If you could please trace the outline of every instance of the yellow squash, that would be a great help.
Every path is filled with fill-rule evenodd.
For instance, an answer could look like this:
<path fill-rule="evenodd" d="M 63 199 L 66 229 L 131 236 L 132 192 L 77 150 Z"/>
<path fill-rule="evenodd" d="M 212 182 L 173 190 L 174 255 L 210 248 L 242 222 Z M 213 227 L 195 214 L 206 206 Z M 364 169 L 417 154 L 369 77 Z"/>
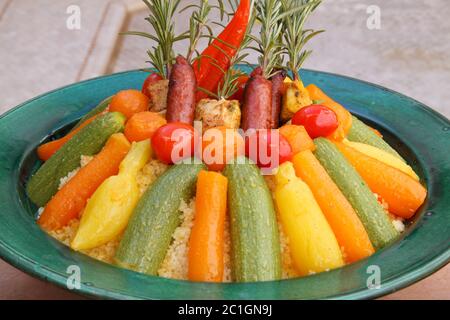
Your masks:
<path fill-rule="evenodd" d="M 90 199 L 87 204 L 81 219 L 79 228 L 70 246 L 75 250 L 85 250 L 97 247 L 104 244 L 113 239 L 123 232 L 134 209 L 140 197 L 139 190 L 136 179 L 138 173 L 148 161 L 150 157 L 151 149 L 149 140 L 133 143 L 131 149 L 123 161 L 121 162 L 118 175 L 109 178 L 103 182 Z"/>
<path fill-rule="evenodd" d="M 309 187 L 299 178 L 295 174 L 294 168 L 292 162 L 287 162 L 280 166 L 275 177 L 276 182 L 275 195 L 275 200 L 283 229 L 288 238 L 294 266 L 301 276 L 320 272 L 340 267 L 344 265 L 343 258 L 338 243 L 332 230 L 324 216 Z"/>
<path fill-rule="evenodd" d="M 378 160 L 405 173 L 417 181 L 420 180 L 418 176 L 410 166 L 401 160 L 397 157 L 383 150 L 373 146 L 367 144 L 356 142 L 352 142 L 346 139 L 342 142 L 348 146 L 370 157 L 374 158 Z"/>
<path fill-rule="evenodd" d="M 284 81 L 285 89 L 283 96 L 282 103 L 281 117 L 283 121 L 287 121 L 291 119 L 296 112 L 302 108 L 308 106 L 312 104 L 312 100 L 311 100 L 308 92 L 300 80 L 293 81 L 288 78 Z"/>

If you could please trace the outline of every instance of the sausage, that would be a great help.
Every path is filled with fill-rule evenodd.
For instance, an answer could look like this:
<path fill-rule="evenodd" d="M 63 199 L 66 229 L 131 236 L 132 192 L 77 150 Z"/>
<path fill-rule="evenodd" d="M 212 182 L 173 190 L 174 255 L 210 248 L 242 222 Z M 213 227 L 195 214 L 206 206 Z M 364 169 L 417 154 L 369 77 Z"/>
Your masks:
<path fill-rule="evenodd" d="M 168 122 L 183 122 L 192 125 L 194 120 L 195 106 L 196 101 L 195 96 L 196 95 L 197 83 L 194 71 L 192 67 L 184 57 L 178 56 L 175 63 L 172 67 L 169 79 L 169 86 L 167 100 L 167 109 L 166 118 Z"/>
<path fill-rule="evenodd" d="M 264 78 L 261 71 L 256 71 L 256 68 L 247 83 L 244 94 L 244 103 L 242 113 L 242 119 L 241 126 L 243 130 L 254 129 L 271 129 L 272 107 L 272 82 Z"/>
<path fill-rule="evenodd" d="M 286 74 L 284 71 L 280 71 L 271 78 L 272 86 L 272 101 L 271 124 L 271 128 L 275 129 L 279 127 L 280 114 L 281 108 L 281 101 L 283 93 L 284 81 Z"/>

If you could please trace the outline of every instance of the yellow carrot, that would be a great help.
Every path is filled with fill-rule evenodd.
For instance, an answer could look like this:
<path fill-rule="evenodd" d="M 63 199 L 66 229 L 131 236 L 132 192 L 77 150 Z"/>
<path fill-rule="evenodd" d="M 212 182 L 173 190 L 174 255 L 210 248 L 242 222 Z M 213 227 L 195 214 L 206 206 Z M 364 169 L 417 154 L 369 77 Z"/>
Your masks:
<path fill-rule="evenodd" d="M 367 144 L 356 142 L 352 142 L 344 138 L 343 143 L 349 146 L 366 155 L 376 159 L 405 173 L 417 181 L 420 180 L 418 176 L 410 166 L 397 157 L 383 150 L 373 146 Z"/>
<path fill-rule="evenodd" d="M 81 219 L 79 228 L 70 246 L 75 250 L 84 250 L 94 248 L 104 244 L 120 235 L 128 224 L 128 221 L 139 199 L 140 194 L 136 179 L 138 173 L 148 161 L 150 157 L 150 140 L 146 140 L 133 143 L 131 149 L 123 161 L 121 162 L 118 175 L 109 178 L 103 182 L 90 199 L 87 204 Z"/>
<path fill-rule="evenodd" d="M 280 166 L 276 175 L 275 200 L 283 229 L 288 239 L 294 266 L 301 276 L 320 272 L 340 267 L 344 265 L 342 255 L 337 240 L 323 214 L 310 189 L 301 179 L 296 176 L 292 162 L 287 162 Z"/>

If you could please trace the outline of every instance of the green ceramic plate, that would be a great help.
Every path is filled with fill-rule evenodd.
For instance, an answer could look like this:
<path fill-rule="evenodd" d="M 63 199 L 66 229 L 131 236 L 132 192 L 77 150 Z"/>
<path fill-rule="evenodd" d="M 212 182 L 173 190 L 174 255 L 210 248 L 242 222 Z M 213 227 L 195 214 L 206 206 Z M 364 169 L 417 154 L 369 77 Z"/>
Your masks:
<path fill-rule="evenodd" d="M 134 71 L 111 75 L 79 83 L 51 92 L 27 102 L 2 116 L 0 120 L 0 256 L 11 264 L 28 273 L 61 286 L 65 287 L 69 275 L 67 271 L 71 265 L 80 266 L 82 283 L 79 293 L 91 296 L 109 298 L 182 299 L 294 299 L 337 298 L 356 299 L 377 297 L 397 290 L 421 279 L 448 263 L 450 255 L 450 124 L 449 120 L 418 102 L 394 92 L 362 81 L 325 73 L 306 70 L 302 73 L 305 83 L 315 83 L 348 108 L 383 132 L 388 141 L 412 164 L 428 187 L 429 195 L 425 204 L 399 240 L 366 260 L 329 272 L 292 280 L 246 284 L 211 284 L 172 280 L 143 275 L 100 262 L 73 251 L 47 236 L 34 222 L 36 209 L 29 201 L 24 191 L 25 182 L 38 164 L 35 152 L 36 146 L 51 134 L 61 135 L 77 119 L 103 99 L 122 89 L 139 88 L 147 74 L 139 71 Z M 381 289 L 368 289 L 367 284 L 374 265 L 381 271 Z"/>

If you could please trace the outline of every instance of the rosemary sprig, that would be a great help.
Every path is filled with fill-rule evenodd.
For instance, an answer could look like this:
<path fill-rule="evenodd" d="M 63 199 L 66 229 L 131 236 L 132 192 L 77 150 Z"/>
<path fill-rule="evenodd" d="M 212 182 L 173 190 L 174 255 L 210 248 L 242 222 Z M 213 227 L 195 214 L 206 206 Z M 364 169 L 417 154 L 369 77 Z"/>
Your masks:
<path fill-rule="evenodd" d="M 189 30 L 185 34 L 189 39 L 189 43 L 188 52 L 186 57 L 189 62 L 192 63 L 192 60 L 196 51 L 197 45 L 200 38 L 204 37 L 204 30 L 206 30 L 209 36 L 213 36 L 213 32 L 209 24 L 208 16 L 212 8 L 208 0 L 199 0 L 200 4 L 192 4 L 185 7 L 181 12 L 185 11 L 189 8 L 195 8 L 191 15 L 189 26 Z M 221 0 L 218 2 L 221 3 Z"/>
<path fill-rule="evenodd" d="M 281 41 L 283 24 L 282 23 L 282 7 L 279 0 L 259 0 L 255 2 L 256 18 L 261 24 L 261 29 L 259 33 L 259 37 L 251 36 L 252 40 L 256 42 L 257 46 L 252 48 L 259 52 L 258 62 L 262 69 L 264 78 L 268 79 L 274 75 L 281 66 L 280 63 L 280 56 L 283 55 L 284 51 Z"/>
<path fill-rule="evenodd" d="M 284 16 L 283 21 L 284 32 L 283 33 L 284 46 L 289 60 L 287 64 L 287 67 L 292 73 L 294 80 L 299 80 L 299 70 L 306 59 L 313 52 L 310 50 L 305 50 L 304 47 L 313 37 L 323 32 L 323 30 L 317 31 L 309 29 L 304 29 L 304 24 L 309 16 L 320 4 L 322 0 L 281 0 L 282 8 L 283 12 L 295 12 Z M 299 10 L 295 10 L 295 8 L 302 8 Z"/>
<path fill-rule="evenodd" d="M 142 36 L 151 40 L 156 43 L 147 53 L 150 59 L 149 62 L 163 78 L 168 78 L 170 74 L 171 69 L 174 59 L 173 44 L 178 41 L 185 39 L 186 35 L 183 34 L 178 36 L 175 35 L 173 18 L 180 4 L 180 0 L 143 0 L 149 9 L 149 15 L 145 20 L 151 24 L 154 30 L 155 35 L 144 32 L 139 32 L 133 31 L 122 33 L 126 35 L 133 35 Z"/>

